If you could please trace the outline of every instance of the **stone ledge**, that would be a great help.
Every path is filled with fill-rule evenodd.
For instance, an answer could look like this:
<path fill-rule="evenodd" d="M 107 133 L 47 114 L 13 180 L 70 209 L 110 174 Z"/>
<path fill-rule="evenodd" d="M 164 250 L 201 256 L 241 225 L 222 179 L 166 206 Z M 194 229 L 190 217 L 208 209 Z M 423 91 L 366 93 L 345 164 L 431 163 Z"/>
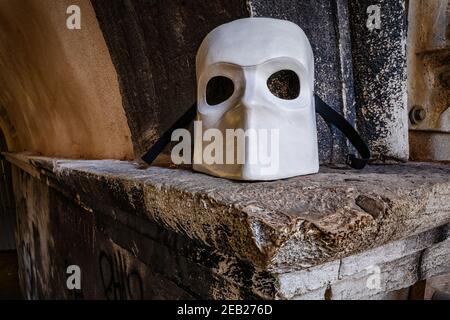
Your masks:
<path fill-rule="evenodd" d="M 406 288 L 413 285 L 419 281 L 424 280 L 437 275 L 450 273 L 450 224 L 403 239 L 392 242 L 361 253 L 330 262 L 304 270 L 284 273 L 276 275 L 277 281 L 277 297 L 281 299 L 335 299 L 339 300 L 348 299 L 376 299 L 385 297 L 387 293 Z M 378 272 L 378 279 L 374 281 L 374 277 Z"/>
<path fill-rule="evenodd" d="M 331 169 L 323 166 L 319 174 L 271 182 L 241 183 L 208 176 L 187 170 L 156 167 L 141 169 L 137 163 L 108 160 L 67 160 L 12 154 L 6 154 L 8 161 L 62 190 L 71 190 L 73 199 L 91 212 L 102 209 L 105 202 L 120 210 L 156 221 L 170 229 L 184 234 L 220 251 L 251 262 L 257 267 L 279 273 L 305 269 L 345 257 L 397 240 L 412 236 L 450 222 L 450 165 L 414 163 L 384 166 L 371 166 L 362 171 Z"/>

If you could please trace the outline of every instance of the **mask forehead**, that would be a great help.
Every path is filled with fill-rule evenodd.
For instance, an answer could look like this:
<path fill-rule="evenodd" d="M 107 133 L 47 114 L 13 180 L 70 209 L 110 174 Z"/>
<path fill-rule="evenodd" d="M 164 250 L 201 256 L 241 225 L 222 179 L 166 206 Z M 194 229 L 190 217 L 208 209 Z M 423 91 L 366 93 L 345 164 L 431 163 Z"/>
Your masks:
<path fill-rule="evenodd" d="M 218 27 L 208 34 L 202 43 L 197 54 L 197 76 L 201 75 L 202 71 L 208 66 L 217 63 L 230 63 L 242 66 L 249 66 L 258 65 L 268 60 L 280 57 L 289 57 L 297 60 L 305 66 L 312 66 L 313 60 L 313 53 L 309 42 L 305 34 L 301 28 L 292 22 L 282 20 L 267 18 L 246 18 L 244 19 L 236 20 Z"/>

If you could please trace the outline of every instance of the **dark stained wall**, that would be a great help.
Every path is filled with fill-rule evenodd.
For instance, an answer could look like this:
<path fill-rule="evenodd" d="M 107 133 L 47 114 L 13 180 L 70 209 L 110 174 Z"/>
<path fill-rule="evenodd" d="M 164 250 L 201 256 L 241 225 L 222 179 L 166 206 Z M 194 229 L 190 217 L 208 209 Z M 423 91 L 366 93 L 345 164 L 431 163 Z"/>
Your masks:
<path fill-rule="evenodd" d="M 122 93 L 123 103 L 131 132 L 136 155 L 140 156 L 157 140 L 160 134 L 169 128 L 171 124 L 189 108 L 196 99 L 195 54 L 201 42 L 208 32 L 217 26 L 229 21 L 248 16 L 245 2 L 241 0 L 189 1 L 171 0 L 167 1 L 147 0 L 119 1 L 101 0 L 91 0 L 117 71 Z"/>
<path fill-rule="evenodd" d="M 7 152 L 8 148 L 6 143 L 6 139 L 1 129 L 0 128 L 0 250 L 11 250 L 16 248 L 15 239 L 15 229 L 16 221 L 14 199 L 12 187 L 12 181 L 11 164 L 3 158 L 1 152 Z"/>
<path fill-rule="evenodd" d="M 398 161 L 407 161 L 409 156 L 408 139 L 407 94 L 407 84 L 406 80 L 407 68 L 406 54 L 407 24 L 407 6 L 405 0 L 350 0 L 349 5 L 352 36 L 352 50 L 355 80 L 356 99 L 358 106 L 357 126 L 372 150 L 372 158 L 382 162 L 391 160 Z M 380 24 L 379 28 L 368 29 L 367 22 L 372 12 L 371 8 L 378 8 L 380 15 Z"/>
<path fill-rule="evenodd" d="M 324 0 L 308 1 L 286 0 L 249 0 L 252 15 L 288 20 L 296 23 L 304 30 L 312 46 L 315 60 L 315 91 L 320 97 L 337 111 L 345 116 L 351 123 L 355 123 L 355 108 L 350 40 L 350 36 L 347 0 Z M 333 127 L 329 127 L 318 115 L 317 121 L 320 157 L 322 162 L 343 162 L 348 150 L 345 139 L 341 133 Z"/>
<path fill-rule="evenodd" d="M 329 0 L 311 1 L 272 1 L 260 0 L 244 1 L 240 0 L 226 1 L 146 1 L 142 0 L 120 1 L 91 0 L 118 73 L 125 109 L 132 134 L 136 156 L 142 155 L 156 140 L 196 99 L 195 58 L 196 52 L 204 36 L 215 27 L 223 23 L 243 17 L 262 16 L 289 20 L 295 22 L 304 29 L 312 44 L 315 56 L 316 82 L 316 92 L 338 111 L 344 114 L 350 121 L 354 122 L 354 102 L 347 5 L 346 0 L 334 1 Z M 318 119 L 320 155 L 322 161 L 342 162 L 348 148 L 341 134 Z"/>

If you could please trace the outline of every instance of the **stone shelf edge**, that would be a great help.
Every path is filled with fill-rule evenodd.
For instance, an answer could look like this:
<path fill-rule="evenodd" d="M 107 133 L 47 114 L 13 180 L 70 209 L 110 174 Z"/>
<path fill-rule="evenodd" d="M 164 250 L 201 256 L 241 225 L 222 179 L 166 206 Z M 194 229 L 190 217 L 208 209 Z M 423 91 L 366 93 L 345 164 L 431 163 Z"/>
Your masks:
<path fill-rule="evenodd" d="M 72 190 L 74 199 L 89 211 L 93 212 L 103 207 L 102 202 L 115 204 L 120 210 L 156 221 L 171 230 L 182 233 L 220 251 L 253 263 L 257 267 L 278 274 L 286 273 L 286 278 L 278 278 L 280 286 L 284 286 L 289 275 L 295 277 L 296 273 L 316 266 L 321 269 L 330 266 L 335 269 L 334 260 L 342 264 L 342 259 L 399 240 L 409 238 L 450 223 L 450 166 L 442 164 L 414 163 L 381 166 L 371 166 L 362 171 L 334 169 L 322 167 L 319 174 L 271 182 L 241 183 L 212 177 L 187 170 L 158 167 L 140 168 L 137 163 L 111 160 L 69 160 L 32 156 L 21 154 L 5 154 L 6 158 L 16 166 L 62 190 Z M 300 289 L 288 287 L 286 297 L 294 297 L 302 293 Z"/>

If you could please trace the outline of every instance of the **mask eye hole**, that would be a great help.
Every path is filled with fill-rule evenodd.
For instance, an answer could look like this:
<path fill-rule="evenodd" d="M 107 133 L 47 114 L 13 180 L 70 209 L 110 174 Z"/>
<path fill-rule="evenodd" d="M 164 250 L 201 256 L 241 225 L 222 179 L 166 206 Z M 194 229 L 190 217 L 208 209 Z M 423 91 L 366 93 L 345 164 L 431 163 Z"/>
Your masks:
<path fill-rule="evenodd" d="M 207 85 L 206 90 L 206 102 L 210 105 L 216 105 L 221 103 L 225 101 L 231 97 L 234 91 L 234 84 L 232 80 L 226 77 L 222 76 L 217 76 L 210 79 Z"/>
<path fill-rule="evenodd" d="M 300 93 L 300 81 L 298 75 L 294 71 L 290 70 L 283 70 L 276 72 L 269 77 L 267 81 L 267 85 L 272 94 L 281 99 L 290 100 L 296 99 Z"/>

